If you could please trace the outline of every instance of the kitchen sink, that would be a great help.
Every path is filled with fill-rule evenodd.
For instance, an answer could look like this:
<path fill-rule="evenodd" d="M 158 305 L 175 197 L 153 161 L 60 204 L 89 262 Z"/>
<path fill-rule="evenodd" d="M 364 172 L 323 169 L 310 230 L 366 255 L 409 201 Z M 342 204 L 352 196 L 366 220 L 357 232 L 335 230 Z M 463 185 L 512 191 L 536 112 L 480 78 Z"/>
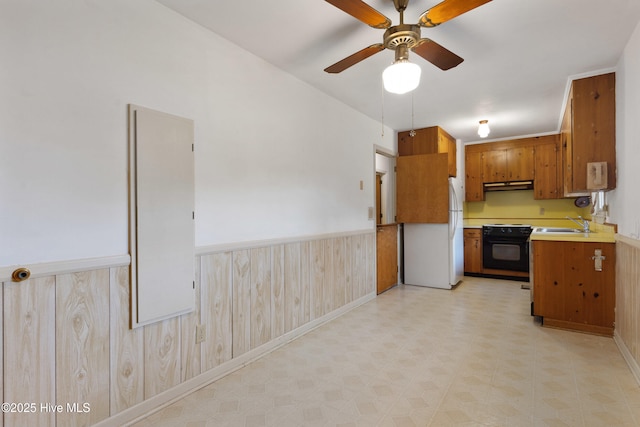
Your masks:
<path fill-rule="evenodd" d="M 534 232 L 545 233 L 584 233 L 584 230 L 573 228 L 550 227 L 549 227 L 539 227 L 535 229 L 534 228 Z"/>

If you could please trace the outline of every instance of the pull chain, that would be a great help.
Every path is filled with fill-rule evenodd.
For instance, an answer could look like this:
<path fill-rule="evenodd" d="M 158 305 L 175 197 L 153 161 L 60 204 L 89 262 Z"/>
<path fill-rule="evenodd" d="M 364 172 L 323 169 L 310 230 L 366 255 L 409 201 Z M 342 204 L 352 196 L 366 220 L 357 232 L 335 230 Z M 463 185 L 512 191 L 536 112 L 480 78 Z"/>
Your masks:
<path fill-rule="evenodd" d="M 414 95 L 412 91 L 411 96 L 411 107 L 412 111 L 411 120 L 411 129 L 409 133 L 410 137 L 414 137 L 416 133 L 414 129 Z"/>

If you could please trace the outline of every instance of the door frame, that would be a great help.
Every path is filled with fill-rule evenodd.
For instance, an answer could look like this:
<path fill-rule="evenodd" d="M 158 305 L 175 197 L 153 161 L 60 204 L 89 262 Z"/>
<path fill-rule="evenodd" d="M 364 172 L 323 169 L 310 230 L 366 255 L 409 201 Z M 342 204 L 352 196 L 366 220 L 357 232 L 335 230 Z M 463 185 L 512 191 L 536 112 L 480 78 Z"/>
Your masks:
<path fill-rule="evenodd" d="M 384 147 L 374 144 L 373 169 L 371 180 L 374 190 L 376 186 L 377 175 L 382 174 L 384 178 L 383 185 L 383 193 L 386 192 L 386 207 L 383 206 L 385 213 L 382 218 L 387 218 L 386 224 L 391 224 L 395 223 L 396 212 L 395 208 L 396 204 L 396 162 L 397 152 Z M 402 245 L 400 228 L 399 224 L 397 228 L 398 235 L 397 242 L 397 261 L 398 269 L 397 284 L 402 284 L 402 262 Z M 378 168 L 377 154 L 393 160 L 390 170 Z M 379 249 L 377 243 L 375 247 L 376 258 L 375 265 L 376 289 L 378 288 L 377 277 L 378 271 L 377 258 Z M 377 201 L 376 191 L 373 191 L 373 207 L 374 213 Z M 378 224 L 375 217 L 373 218 L 373 228 L 377 231 Z M 393 208 L 390 213 L 389 205 Z"/>

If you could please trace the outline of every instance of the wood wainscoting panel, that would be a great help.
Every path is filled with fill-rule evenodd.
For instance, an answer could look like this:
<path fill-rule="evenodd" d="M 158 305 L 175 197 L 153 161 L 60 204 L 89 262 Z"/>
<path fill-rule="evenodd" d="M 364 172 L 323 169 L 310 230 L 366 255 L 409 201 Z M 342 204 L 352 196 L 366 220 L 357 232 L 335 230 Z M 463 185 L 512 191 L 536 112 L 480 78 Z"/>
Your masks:
<path fill-rule="evenodd" d="M 233 301 L 232 314 L 232 331 L 233 343 L 232 356 L 237 357 L 251 349 L 251 265 L 250 250 L 233 251 L 233 284 L 232 297 Z"/>
<path fill-rule="evenodd" d="M 345 284 L 345 274 L 346 264 L 345 249 L 347 237 L 338 237 L 332 239 L 332 248 L 333 250 L 331 276 L 331 285 L 333 293 L 333 308 L 334 310 L 345 305 L 346 301 L 345 293 L 346 289 Z"/>
<path fill-rule="evenodd" d="M 55 303 L 55 275 L 18 282 L 8 282 L 4 283 L 4 320 L 4 402 L 49 402 L 56 402 L 55 369 L 56 358 Z M 4 426 L 55 426 L 55 413 L 38 410 L 33 413 L 18 413 L 8 412 L 4 414 Z"/>
<path fill-rule="evenodd" d="M 284 244 L 272 246 L 271 251 L 271 328 L 271 340 L 284 334 L 285 326 L 285 294 L 285 275 Z"/>
<path fill-rule="evenodd" d="M 98 270 L 61 275 L 56 278 L 56 402 L 63 405 L 78 404 L 77 411 L 63 411 L 57 415 L 56 424 L 68 426 L 90 425 L 109 417 L 109 389 L 109 307 L 109 269 Z M 86 403 L 90 405 L 88 411 L 82 406 Z"/>
<path fill-rule="evenodd" d="M 196 257 L 195 264 L 195 311 L 180 316 L 181 338 L 181 364 L 182 362 L 181 377 L 183 382 L 198 375 L 202 372 L 202 343 L 196 343 L 195 337 L 196 326 L 204 322 L 201 317 L 201 309 L 202 305 L 201 294 L 202 273 L 201 269 L 202 257 Z"/>
<path fill-rule="evenodd" d="M 354 236 L 349 236 L 345 238 L 345 252 L 344 261 L 345 265 L 344 272 L 344 292 L 345 304 L 351 303 L 354 299 L 354 257 L 356 244 Z"/>
<path fill-rule="evenodd" d="M 98 262 L 96 268 L 69 269 L 67 261 L 50 268 L 50 272 L 19 283 L 4 282 L 0 300 L 3 311 L 0 319 L 1 371 L 3 402 L 36 402 L 78 405 L 90 403 L 90 413 L 58 414 L 42 411 L 32 414 L 7 413 L 0 417 L 0 426 L 126 425 L 138 417 L 190 390 L 234 370 L 241 364 L 283 344 L 283 338 L 292 339 L 349 309 L 351 303 L 369 300 L 375 289 L 375 232 L 361 231 L 354 233 L 338 233 L 323 237 L 235 246 L 195 256 L 195 312 L 131 329 L 130 304 L 131 296 L 130 267 L 122 263 Z M 195 345 L 195 326 L 205 325 L 206 340 Z"/>
<path fill-rule="evenodd" d="M 325 314 L 324 295 L 325 263 L 325 247 L 324 240 L 313 240 L 310 244 L 310 308 L 311 306 L 310 315 L 312 320 L 321 317 Z"/>
<path fill-rule="evenodd" d="M 271 253 L 270 247 L 251 248 L 251 307 L 250 311 L 251 315 L 251 349 L 255 348 L 270 341 L 271 337 L 271 267 L 270 257 Z"/>
<path fill-rule="evenodd" d="M 211 369 L 231 359 L 232 355 L 232 282 L 233 260 L 232 252 L 223 252 L 201 257 L 202 269 L 202 313 L 203 323 L 206 329 L 205 340 L 202 344 L 202 351 L 203 371 Z"/>
<path fill-rule="evenodd" d="M 143 361 L 144 337 L 142 328 L 130 329 L 129 306 L 130 297 L 129 274 L 129 267 L 114 267 L 110 269 L 110 373 L 111 379 L 110 402 L 110 414 L 114 415 L 144 400 L 144 376 Z"/>
<path fill-rule="evenodd" d="M 372 233 L 365 236 L 366 242 L 366 251 L 367 267 L 366 282 L 365 284 L 366 288 L 364 293 L 365 295 L 376 291 L 376 279 L 375 281 L 376 273 L 376 234 Z"/>
<path fill-rule="evenodd" d="M 310 283 L 311 261 L 310 251 L 311 247 L 310 241 L 300 242 L 300 288 L 301 314 L 300 325 L 308 323 L 311 319 L 311 294 Z"/>
<path fill-rule="evenodd" d="M 627 238 L 619 238 L 616 243 L 617 260 L 616 265 L 616 305 L 615 334 L 621 339 L 637 365 L 640 365 L 640 242 Z M 640 377 L 636 377 L 640 382 Z"/>
<path fill-rule="evenodd" d="M 169 319 L 144 326 L 144 398 L 148 399 L 153 396 L 169 389 L 179 384 L 181 376 L 180 371 L 181 366 L 180 359 L 180 331 L 179 316 Z"/>
<path fill-rule="evenodd" d="M 333 238 L 323 239 L 325 248 L 324 251 L 325 259 L 324 269 L 323 292 L 324 305 L 323 314 L 331 313 L 335 307 L 334 305 L 335 301 L 334 295 L 335 289 L 334 290 L 335 279 L 334 266 L 335 268 L 334 257 L 335 255 L 333 246 L 335 241 Z"/>
<path fill-rule="evenodd" d="M 303 307 L 301 303 L 301 243 L 292 243 L 284 245 L 284 317 L 284 332 L 286 333 L 291 331 L 303 324 Z"/>
<path fill-rule="evenodd" d="M 4 384 L 4 340 L 2 330 L 3 332 L 3 319 L 2 310 L 0 310 L 0 384 Z M 0 309 L 3 305 L 4 283 L 0 282 L 0 286 L 3 288 L 0 288 Z M 5 403 L 4 396 L 4 387 L 0 387 L 0 400 Z M 4 415 L 0 415 L 0 427 L 4 427 Z"/>

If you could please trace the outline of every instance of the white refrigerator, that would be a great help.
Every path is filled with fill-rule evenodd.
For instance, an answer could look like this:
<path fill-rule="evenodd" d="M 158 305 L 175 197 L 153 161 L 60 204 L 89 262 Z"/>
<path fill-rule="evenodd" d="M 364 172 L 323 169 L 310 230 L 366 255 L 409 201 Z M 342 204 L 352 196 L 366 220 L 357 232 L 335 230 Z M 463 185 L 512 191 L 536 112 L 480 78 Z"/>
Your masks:
<path fill-rule="evenodd" d="M 449 178 L 449 222 L 445 224 L 404 224 L 403 228 L 404 279 L 404 284 L 446 289 L 451 289 L 462 280 L 464 267 L 462 194 L 463 188 L 460 180 L 456 178 Z"/>

